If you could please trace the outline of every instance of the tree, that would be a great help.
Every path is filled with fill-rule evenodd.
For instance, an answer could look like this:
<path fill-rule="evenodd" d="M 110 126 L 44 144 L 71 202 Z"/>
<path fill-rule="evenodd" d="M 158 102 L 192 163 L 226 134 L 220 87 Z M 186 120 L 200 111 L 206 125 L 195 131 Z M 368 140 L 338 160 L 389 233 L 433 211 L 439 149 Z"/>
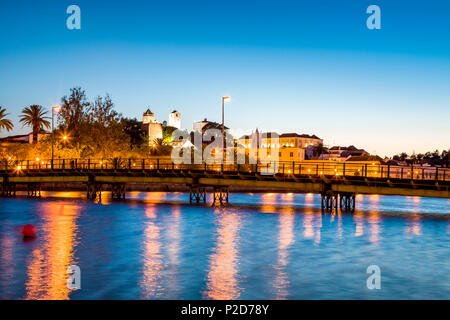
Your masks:
<path fill-rule="evenodd" d="M 449 167 L 449 158 L 450 150 L 443 150 L 441 156 L 443 164 L 443 166 L 448 167 Z"/>
<path fill-rule="evenodd" d="M 124 132 L 124 128 L 121 121 L 121 115 L 114 110 L 114 104 L 108 94 L 104 97 L 98 96 L 94 102 L 90 104 L 87 113 L 86 121 L 83 122 L 84 129 L 80 137 L 80 140 L 87 151 L 103 158 L 110 157 L 119 157 L 124 155 L 130 148 L 130 140 L 128 135 Z"/>
<path fill-rule="evenodd" d="M 98 96 L 93 104 L 90 104 L 90 107 L 88 109 L 88 114 L 89 122 L 106 128 L 115 123 L 119 122 L 121 115 L 114 110 L 114 105 L 108 93 L 104 98 L 100 96 Z"/>
<path fill-rule="evenodd" d="M 322 142 L 320 142 L 318 143 L 313 145 L 313 156 L 317 156 L 318 157 L 327 151 L 327 150 L 324 146 Z"/>
<path fill-rule="evenodd" d="M 170 145 L 168 145 L 165 140 L 161 138 L 157 138 L 152 141 L 153 143 L 153 145 L 150 152 L 153 155 L 170 155 L 172 148 Z"/>
<path fill-rule="evenodd" d="M 404 161 L 408 158 L 408 154 L 404 152 L 403 152 L 399 155 L 400 161 Z"/>
<path fill-rule="evenodd" d="M 166 144 L 171 143 L 173 139 L 173 137 L 172 136 L 175 131 L 179 129 L 175 128 L 177 127 L 167 126 L 163 128 L 163 139 Z"/>
<path fill-rule="evenodd" d="M 67 131 L 71 136 L 71 140 L 75 143 L 80 143 L 79 139 L 84 126 L 83 125 L 87 123 L 88 117 L 87 113 L 91 104 L 88 101 L 84 90 L 79 87 L 75 87 L 70 90 L 71 91 L 70 96 L 64 96 L 61 100 L 61 109 L 58 116 L 60 124 L 63 130 Z"/>
<path fill-rule="evenodd" d="M 49 117 L 45 116 L 48 112 L 44 110 L 42 106 L 38 105 L 32 105 L 27 107 L 22 110 L 22 114 L 19 121 L 25 126 L 28 126 L 32 127 L 33 140 L 33 144 L 36 144 L 38 141 L 38 136 L 40 130 L 45 128 L 50 129 L 50 122 L 48 121 Z"/>
<path fill-rule="evenodd" d="M 122 118 L 121 120 L 121 124 L 123 128 L 123 132 L 128 135 L 128 136 L 130 140 L 131 148 L 143 146 L 145 142 L 145 133 L 141 128 L 142 122 L 141 122 L 136 119 Z"/>
<path fill-rule="evenodd" d="M 8 119 L 4 118 L 9 114 L 6 114 L 6 109 L 0 106 L 0 130 L 3 129 L 7 130 L 5 131 L 10 131 L 12 130 L 14 126 L 12 122 Z"/>

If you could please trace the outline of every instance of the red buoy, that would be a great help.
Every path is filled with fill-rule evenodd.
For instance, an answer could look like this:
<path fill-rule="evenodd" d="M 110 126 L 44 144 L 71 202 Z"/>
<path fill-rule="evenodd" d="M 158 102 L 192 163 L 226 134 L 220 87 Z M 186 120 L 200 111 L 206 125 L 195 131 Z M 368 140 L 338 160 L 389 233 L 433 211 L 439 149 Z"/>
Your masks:
<path fill-rule="evenodd" d="M 38 232 L 36 227 L 35 226 L 31 224 L 26 224 L 22 229 L 22 231 L 23 237 L 28 238 L 36 237 L 37 233 Z"/>

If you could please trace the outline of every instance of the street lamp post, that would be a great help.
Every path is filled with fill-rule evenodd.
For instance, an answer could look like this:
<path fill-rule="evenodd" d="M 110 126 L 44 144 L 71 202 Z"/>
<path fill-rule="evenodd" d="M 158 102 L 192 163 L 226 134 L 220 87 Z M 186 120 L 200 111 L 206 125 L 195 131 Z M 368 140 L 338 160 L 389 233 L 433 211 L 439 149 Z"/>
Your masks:
<path fill-rule="evenodd" d="M 222 97 L 222 142 L 223 158 L 222 160 L 224 164 L 225 158 L 225 141 L 224 124 L 224 105 L 225 101 L 229 100 L 231 98 L 229 97 Z"/>
<path fill-rule="evenodd" d="M 52 143 L 51 163 L 51 169 L 53 169 L 54 157 L 54 114 L 55 110 L 58 111 L 60 110 L 60 107 L 58 106 L 53 106 L 52 109 Z"/>

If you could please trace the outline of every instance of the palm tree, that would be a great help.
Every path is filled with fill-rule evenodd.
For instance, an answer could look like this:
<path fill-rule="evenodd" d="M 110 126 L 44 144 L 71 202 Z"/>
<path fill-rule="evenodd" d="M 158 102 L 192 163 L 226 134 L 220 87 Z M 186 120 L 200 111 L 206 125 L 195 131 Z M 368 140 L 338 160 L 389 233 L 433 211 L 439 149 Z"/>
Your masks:
<path fill-rule="evenodd" d="M 161 138 L 157 138 L 153 140 L 152 148 L 150 152 L 153 155 L 169 155 L 172 149 L 172 147 L 164 141 L 165 140 Z"/>
<path fill-rule="evenodd" d="M 8 114 L 6 114 L 6 109 L 0 106 L 0 129 L 6 129 L 7 131 L 11 131 L 13 128 L 13 124 L 10 120 L 5 118 Z"/>
<path fill-rule="evenodd" d="M 50 129 L 50 122 L 46 119 L 51 119 L 45 115 L 49 112 L 43 110 L 43 107 L 39 105 L 32 105 L 27 107 L 22 110 L 22 114 L 20 120 L 23 125 L 31 126 L 33 130 L 33 144 L 36 144 L 38 140 L 38 134 L 41 129 L 45 128 Z"/>

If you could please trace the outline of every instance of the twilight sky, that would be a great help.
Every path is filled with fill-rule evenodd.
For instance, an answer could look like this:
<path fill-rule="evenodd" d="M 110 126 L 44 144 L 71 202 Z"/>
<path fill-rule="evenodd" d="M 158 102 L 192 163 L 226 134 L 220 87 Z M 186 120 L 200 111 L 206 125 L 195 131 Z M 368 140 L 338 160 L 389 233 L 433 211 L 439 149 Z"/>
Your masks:
<path fill-rule="evenodd" d="M 236 136 L 254 129 L 315 134 L 323 138 L 326 145 L 354 145 L 383 156 L 403 152 L 421 152 L 450 148 L 450 2 L 446 0 L 413 1 L 409 0 L 317 0 L 313 1 L 193 0 L 124 1 L 74 0 L 0 0 L 0 105 L 6 108 L 16 126 L 13 133 L 0 132 L 0 136 L 30 132 L 18 124 L 18 115 L 24 106 L 39 104 L 49 108 L 74 86 L 81 86 L 92 100 L 98 95 L 110 93 L 118 111 L 127 116 L 140 118 L 148 106 L 160 121 L 167 120 L 168 113 L 176 108 L 182 113 L 182 126 L 192 130 L 192 122 L 206 118 L 216 121 L 221 119 L 220 96 L 229 95 L 233 98 L 226 106 L 226 125 L 232 127 Z M 66 9 L 71 3 L 81 7 L 81 30 L 67 30 L 66 25 Z M 381 7 L 381 30 L 369 30 L 366 26 L 366 9 L 371 3 Z"/>

